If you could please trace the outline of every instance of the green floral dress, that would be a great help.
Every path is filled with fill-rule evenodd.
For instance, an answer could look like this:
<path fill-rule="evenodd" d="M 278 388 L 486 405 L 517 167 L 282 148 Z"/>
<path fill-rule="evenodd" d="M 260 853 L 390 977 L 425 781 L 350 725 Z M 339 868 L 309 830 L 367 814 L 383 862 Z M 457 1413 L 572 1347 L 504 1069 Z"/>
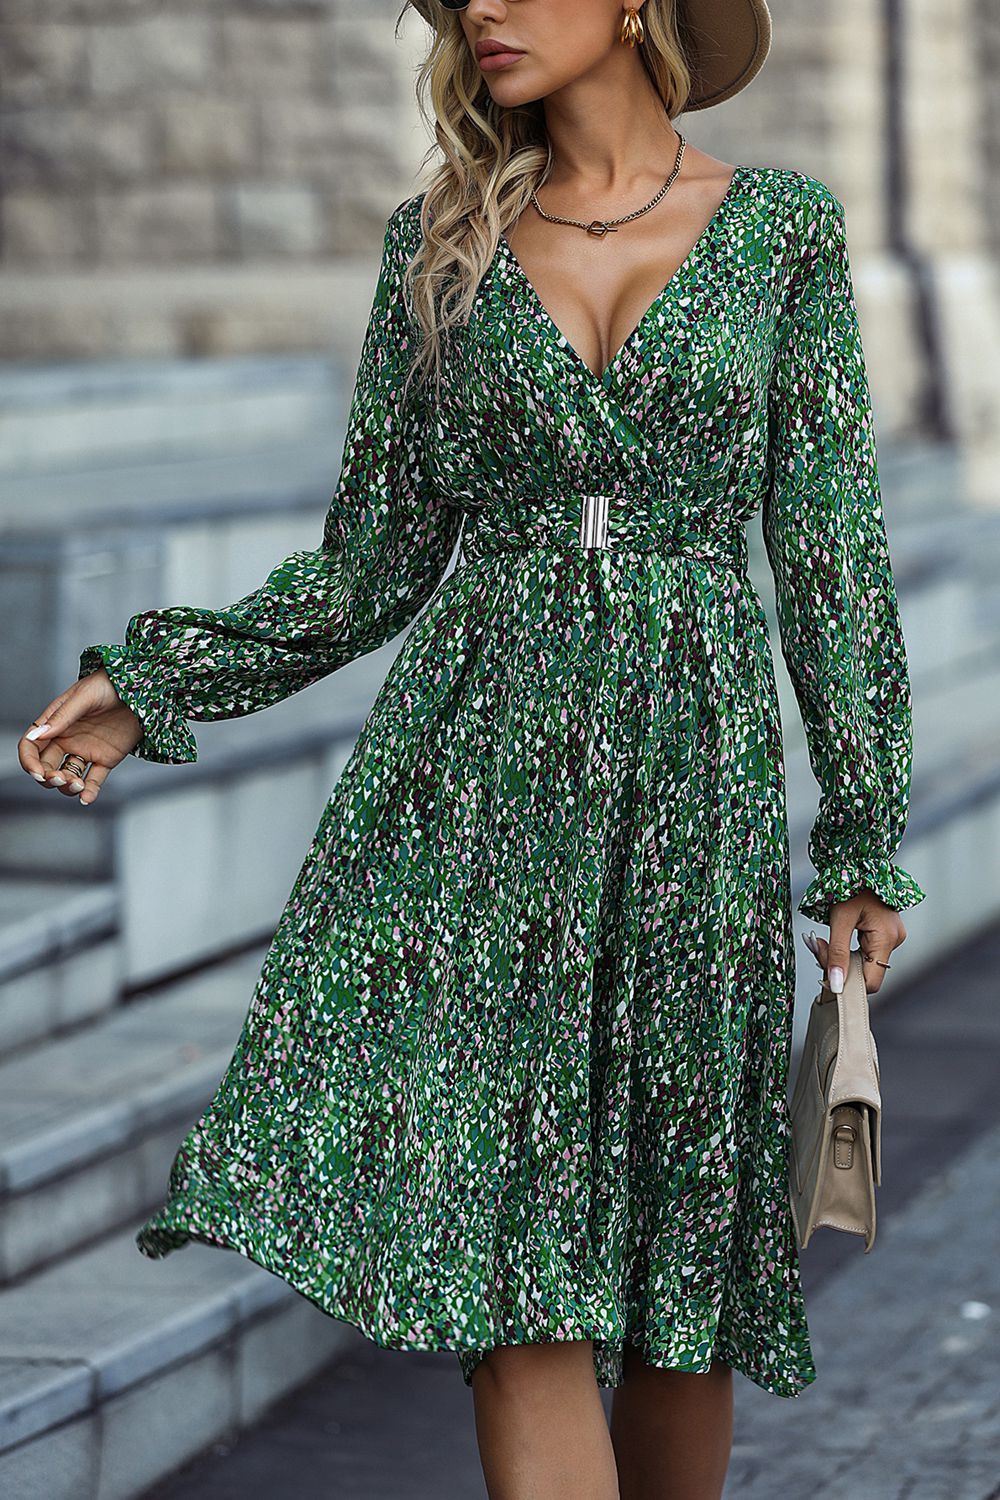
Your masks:
<path fill-rule="evenodd" d="M 467 325 L 449 341 L 441 397 L 400 400 L 418 333 L 403 298 L 402 272 L 419 245 L 422 193 L 393 210 L 349 418 L 341 473 L 318 546 L 285 557 L 255 591 L 224 609 L 179 605 L 135 615 L 121 644 L 86 647 L 80 675 L 103 666 L 145 729 L 135 755 L 164 764 L 196 759 L 190 722 L 248 715 L 299 691 L 410 627 L 317 826 L 267 954 L 230 1064 L 210 1105 L 179 1145 L 164 1204 L 137 1232 L 138 1249 L 155 1259 L 194 1239 L 243 1253 L 385 1348 L 454 1350 L 467 1382 L 484 1351 L 498 1344 L 592 1338 L 596 1380 L 620 1385 L 626 1340 L 653 1365 L 703 1372 L 717 1356 L 769 1391 L 792 1397 L 815 1377 L 785 1178 L 794 955 L 781 727 L 766 616 L 747 574 L 746 524 L 759 509 L 777 596 L 782 650 L 796 690 L 821 799 L 809 846 L 816 873 L 797 909 L 815 921 L 863 885 L 903 909 L 925 894 L 894 858 L 906 821 L 911 759 L 910 687 L 881 507 L 870 402 L 840 202 L 822 182 L 797 170 L 740 165 L 712 221 L 602 374 L 592 372 L 547 314 L 504 238 L 499 242 Z"/>

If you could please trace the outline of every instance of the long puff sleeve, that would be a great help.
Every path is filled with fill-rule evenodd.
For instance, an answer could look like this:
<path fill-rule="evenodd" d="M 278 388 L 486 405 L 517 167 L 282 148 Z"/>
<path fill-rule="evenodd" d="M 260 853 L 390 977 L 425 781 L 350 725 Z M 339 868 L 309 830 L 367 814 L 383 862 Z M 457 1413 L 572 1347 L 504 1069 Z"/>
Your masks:
<path fill-rule="evenodd" d="M 907 823 L 912 754 L 910 682 L 882 508 L 871 402 L 846 239 L 845 208 L 828 187 L 814 179 L 778 320 L 768 408 L 768 470 L 762 517 L 765 548 L 774 579 L 781 648 L 803 720 L 811 767 L 821 794 L 807 849 L 816 871 L 797 907 L 804 916 L 828 923 L 830 903 L 846 900 L 866 886 L 897 911 L 918 903 L 926 893 L 893 859 Z"/>
<path fill-rule="evenodd" d="M 80 655 L 80 678 L 104 665 L 120 698 L 137 714 L 145 732 L 133 752 L 139 758 L 164 763 L 195 761 L 198 748 L 187 721 L 234 718 L 256 712 L 289 696 L 391 639 L 415 617 L 442 579 L 460 528 L 461 512 L 436 492 L 425 475 L 422 445 L 426 422 L 417 380 L 413 380 L 404 410 L 403 380 L 416 346 L 416 326 L 403 300 L 402 276 L 420 231 L 412 199 L 395 209 L 387 221 L 379 276 L 362 349 L 348 418 L 339 481 L 327 511 L 320 546 L 287 555 L 251 594 L 222 609 L 180 605 L 138 613 L 127 622 L 123 645 L 88 645 Z"/>

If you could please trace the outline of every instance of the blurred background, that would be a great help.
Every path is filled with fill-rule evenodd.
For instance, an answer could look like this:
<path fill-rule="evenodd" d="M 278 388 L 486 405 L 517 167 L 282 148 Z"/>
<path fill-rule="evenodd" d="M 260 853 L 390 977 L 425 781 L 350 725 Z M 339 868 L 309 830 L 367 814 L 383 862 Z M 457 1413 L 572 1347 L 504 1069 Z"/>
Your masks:
<path fill-rule="evenodd" d="M 399 640 L 261 716 L 196 728 L 201 758 L 191 766 L 121 765 L 92 809 L 36 789 L 15 760 L 22 728 L 75 679 L 83 645 L 120 640 L 132 612 L 177 603 L 224 606 L 257 586 L 280 557 L 317 543 L 339 468 L 344 425 L 388 212 L 417 188 L 427 136 L 413 97 L 425 26 L 393 0 L 6 0 L 0 31 L 3 83 L 0 117 L 0 719 L 8 746 L 0 771 L 0 1494 L 9 1499 L 254 1496 L 295 1486 L 303 1497 L 481 1496 L 470 1399 L 453 1354 L 378 1351 L 259 1267 L 196 1243 L 153 1265 L 132 1244 L 137 1224 L 161 1199 L 173 1153 L 227 1068 L 265 949 L 328 796 Z M 820 1379 L 793 1403 L 737 1380 L 737 1432 L 727 1496 L 985 1500 L 1000 1487 L 1000 1091 L 996 1090 L 1000 945 L 1000 223 L 1000 10 L 988 0 L 776 0 L 772 49 L 762 74 L 733 101 L 677 120 L 692 142 L 725 160 L 803 168 L 842 197 L 876 415 L 884 505 L 911 668 L 915 729 L 912 812 L 900 859 L 927 891 L 871 1012 L 883 1062 L 885 1160 L 877 1249 L 864 1262 L 859 1239 L 822 1230 L 802 1255 Z M 810 874 L 804 847 L 817 800 L 795 704 L 780 660 L 796 900 Z M 796 921 L 799 973 L 796 1048 L 819 976 Z M 751 568 L 773 623 L 773 597 L 757 524 Z"/>

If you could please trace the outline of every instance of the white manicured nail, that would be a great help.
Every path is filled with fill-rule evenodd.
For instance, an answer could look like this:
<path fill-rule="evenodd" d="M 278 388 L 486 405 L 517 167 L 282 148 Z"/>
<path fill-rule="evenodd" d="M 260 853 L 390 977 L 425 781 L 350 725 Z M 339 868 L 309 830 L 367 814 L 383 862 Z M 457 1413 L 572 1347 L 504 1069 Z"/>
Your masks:
<path fill-rule="evenodd" d="M 45 779 L 46 779 L 43 773 L 32 773 L 33 777 L 39 782 L 44 783 Z"/>
<path fill-rule="evenodd" d="M 51 779 L 51 784 L 60 786 L 65 785 L 65 779 L 55 774 Z"/>
<path fill-rule="evenodd" d="M 844 984 L 844 972 L 838 965 L 830 969 L 828 984 L 829 989 L 834 993 L 840 994 L 843 990 Z"/>
<path fill-rule="evenodd" d="M 812 934 L 804 935 L 804 940 L 818 967 L 823 967 L 821 958 L 815 938 Z"/>
<path fill-rule="evenodd" d="M 35 740 L 43 731 L 47 731 L 51 726 L 47 723 L 33 727 L 28 731 L 25 737 L 31 740 Z"/>

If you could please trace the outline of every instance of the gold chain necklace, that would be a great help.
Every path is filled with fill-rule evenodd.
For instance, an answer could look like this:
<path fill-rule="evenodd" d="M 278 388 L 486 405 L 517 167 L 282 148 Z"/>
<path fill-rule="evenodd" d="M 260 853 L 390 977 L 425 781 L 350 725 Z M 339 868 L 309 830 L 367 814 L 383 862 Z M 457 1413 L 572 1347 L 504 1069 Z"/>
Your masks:
<path fill-rule="evenodd" d="M 679 173 L 686 143 L 684 136 L 678 131 L 679 143 L 673 167 L 664 184 L 655 196 L 643 207 L 618 219 L 610 220 L 594 220 L 588 223 L 572 219 L 548 214 L 541 206 L 533 189 L 531 193 L 531 201 L 540 215 L 549 222 L 566 224 L 582 228 L 595 237 L 602 237 L 609 232 L 615 232 L 618 225 L 628 222 L 650 211 L 664 196 Z"/>

